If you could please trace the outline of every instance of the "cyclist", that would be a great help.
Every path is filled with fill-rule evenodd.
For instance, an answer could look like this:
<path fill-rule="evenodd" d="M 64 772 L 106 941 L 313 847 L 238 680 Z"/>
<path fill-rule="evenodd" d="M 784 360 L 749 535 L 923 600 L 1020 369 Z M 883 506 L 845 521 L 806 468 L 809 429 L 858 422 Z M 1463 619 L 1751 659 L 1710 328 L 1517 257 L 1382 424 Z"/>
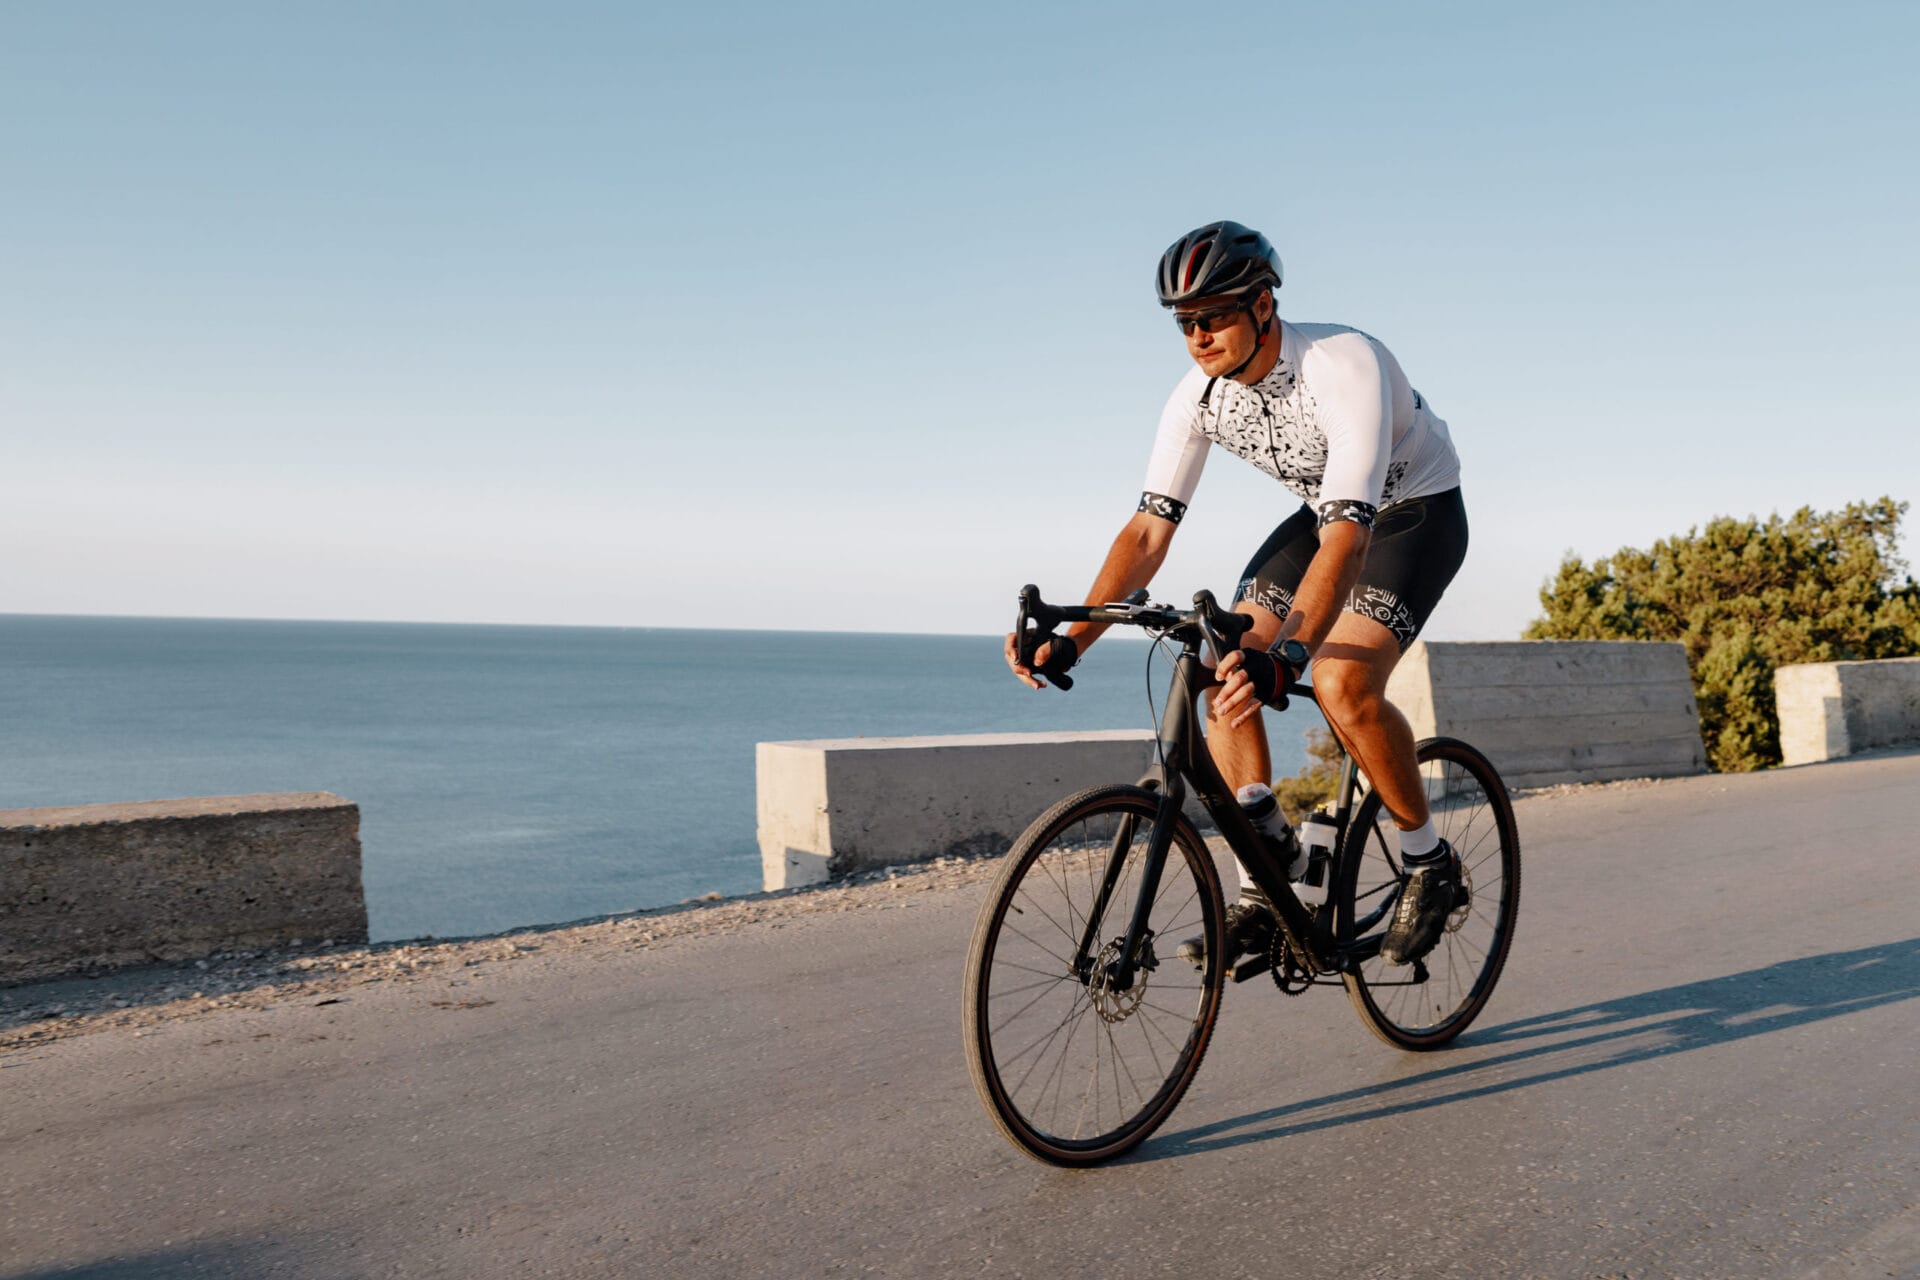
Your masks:
<path fill-rule="evenodd" d="M 1465 555 L 1468 528 L 1458 483 L 1459 464 L 1446 425 L 1411 386 L 1393 355 L 1373 337 L 1346 326 L 1281 321 L 1273 294 L 1282 284 L 1282 260 L 1265 236 L 1236 222 L 1220 220 L 1183 235 L 1162 255 L 1157 275 L 1158 301 L 1171 310 L 1196 367 L 1180 379 L 1162 414 L 1138 508 L 1111 546 L 1086 602 L 1116 601 L 1149 584 L 1167 553 L 1213 444 L 1241 457 L 1278 479 L 1304 502 L 1259 546 L 1242 575 L 1233 607 L 1254 619 L 1239 649 L 1224 656 L 1217 668 L 1225 686 L 1209 696 L 1209 749 L 1224 779 L 1238 791 L 1270 779 L 1272 768 L 1259 708 L 1313 663 L 1313 687 L 1333 730 L 1364 771 L 1398 828 L 1407 879 L 1380 953 L 1392 964 L 1407 964 L 1431 951 L 1462 894 L 1458 855 L 1434 832 L 1408 721 L 1384 698 L 1388 676 L 1429 617 Z M 1106 626 L 1079 622 L 1022 665 L 1010 634 L 1005 655 L 1017 678 L 1035 689 L 1075 664 Z M 1241 895 L 1227 914 L 1228 963 L 1269 946 L 1274 922 L 1269 903 L 1241 867 Z"/>

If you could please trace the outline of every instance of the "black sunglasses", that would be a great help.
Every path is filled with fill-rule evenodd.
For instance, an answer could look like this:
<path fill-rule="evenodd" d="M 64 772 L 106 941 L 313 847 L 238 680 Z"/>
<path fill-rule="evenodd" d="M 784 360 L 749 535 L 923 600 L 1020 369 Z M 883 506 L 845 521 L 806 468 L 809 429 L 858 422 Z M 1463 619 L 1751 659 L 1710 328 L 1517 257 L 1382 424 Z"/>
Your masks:
<path fill-rule="evenodd" d="M 1189 335 L 1196 329 L 1210 334 L 1236 321 L 1243 312 L 1251 319 L 1253 315 L 1251 304 L 1237 303 L 1200 312 L 1182 314 L 1176 312 L 1173 317 L 1182 335 Z"/>

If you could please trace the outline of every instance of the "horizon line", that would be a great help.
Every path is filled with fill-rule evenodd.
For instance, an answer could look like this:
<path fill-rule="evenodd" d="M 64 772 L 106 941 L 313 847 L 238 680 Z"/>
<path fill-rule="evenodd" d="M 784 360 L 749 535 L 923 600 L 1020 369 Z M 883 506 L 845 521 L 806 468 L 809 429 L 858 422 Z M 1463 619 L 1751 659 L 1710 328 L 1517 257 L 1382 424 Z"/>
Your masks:
<path fill-rule="evenodd" d="M 629 631 L 704 631 L 776 634 L 901 636 L 968 639 L 999 638 L 1004 632 L 895 631 L 848 628 L 799 627 L 700 627 L 649 624 L 506 622 L 462 620 L 431 620 L 388 618 L 335 618 L 296 616 L 245 616 L 229 615 L 0 611 L 0 620 L 25 619 L 166 622 L 283 623 L 356 626 L 461 627 Z M 1146 640 L 1123 632 L 1115 638 L 1126 640 Z"/>

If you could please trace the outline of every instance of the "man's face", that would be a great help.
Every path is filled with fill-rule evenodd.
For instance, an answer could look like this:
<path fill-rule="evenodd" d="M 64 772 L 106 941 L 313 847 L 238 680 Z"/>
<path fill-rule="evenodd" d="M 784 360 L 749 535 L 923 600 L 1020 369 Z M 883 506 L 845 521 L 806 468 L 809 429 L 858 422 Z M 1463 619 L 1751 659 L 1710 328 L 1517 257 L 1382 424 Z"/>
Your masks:
<path fill-rule="evenodd" d="M 1245 296 L 1221 295 L 1198 300 L 1175 309 L 1174 316 L 1178 323 L 1193 319 L 1198 321 L 1185 336 L 1188 351 L 1202 371 L 1210 377 L 1219 376 L 1246 362 L 1256 350 L 1258 326 L 1248 313 L 1248 301 Z M 1271 295 L 1262 290 L 1252 304 L 1253 314 L 1263 320 L 1272 314 Z"/>

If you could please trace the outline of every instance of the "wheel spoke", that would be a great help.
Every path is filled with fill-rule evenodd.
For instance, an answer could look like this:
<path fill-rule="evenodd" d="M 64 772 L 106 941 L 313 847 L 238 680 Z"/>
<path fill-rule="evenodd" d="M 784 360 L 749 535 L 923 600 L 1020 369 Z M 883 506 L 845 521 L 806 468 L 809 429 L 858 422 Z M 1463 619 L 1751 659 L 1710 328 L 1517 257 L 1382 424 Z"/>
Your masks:
<path fill-rule="evenodd" d="M 1039 1033 L 1028 1045 L 1010 1056 L 1000 1060 L 1000 1064 L 1003 1068 L 1017 1063 L 1030 1052 L 1037 1048 L 1042 1050 L 1040 1057 L 1044 1058 L 1044 1045 L 1050 1042 L 1080 1016 L 1080 1002 L 1077 995 L 1075 1001 L 1056 1025 Z M 1004 1030 L 1012 1022 L 1010 1017 L 995 1030 Z M 1038 1003 L 1037 999 L 1026 1007 Z"/>
<path fill-rule="evenodd" d="M 1048 949 L 1047 945 L 1041 943 L 1023 931 L 1008 923 L 1003 923 L 1003 928 L 1031 944 L 1036 949 L 1070 969 L 1071 965 L 1066 957 Z"/>
<path fill-rule="evenodd" d="M 1060 981 L 1077 981 L 1071 972 L 1051 971 L 996 958 L 997 962 L 996 967 L 1012 969 L 1030 973 L 1044 975 Z"/>
<path fill-rule="evenodd" d="M 1079 935 L 1062 924 L 1050 913 L 1029 895 L 1022 895 L 1023 900 L 1027 901 L 1034 911 L 1051 924 L 1066 938 L 1070 945 L 1077 948 L 1079 940 Z"/>
<path fill-rule="evenodd" d="M 1069 925 L 1077 926 L 1071 892 L 1067 887 L 1065 877 L 1071 873 L 1064 867 L 1058 873 L 1050 866 L 1043 866 L 1042 870 L 1047 875 L 1049 882 L 1056 885 L 1060 891 L 1059 895 L 1067 911 Z M 1034 901 L 1034 908 L 1044 916 L 1067 936 L 1071 944 L 1077 947 L 1079 939 L 1077 928 L 1063 926 Z M 1027 895 L 1030 901 L 1032 895 Z"/>
<path fill-rule="evenodd" d="M 1072 1037 L 1072 1028 L 1078 1025 L 1075 1015 L 1079 1002 L 1076 996 L 1074 1009 L 1070 1009 L 1069 1014 L 1063 1019 L 1061 1024 L 1050 1032 L 1042 1035 L 1032 1047 L 1040 1047 L 1041 1051 L 1035 1058 L 1033 1063 L 1029 1065 L 1020 1082 L 1014 1087 L 1019 1088 L 1046 1057 L 1044 1045 L 1049 1044 L 1058 1034 L 1061 1027 L 1067 1027 L 1069 1043 Z M 1003 1069 L 1024 1056 L 1027 1051 L 1024 1050 L 1006 1062 L 998 1064 Z M 1064 1062 L 1064 1050 L 1062 1060 Z"/>

